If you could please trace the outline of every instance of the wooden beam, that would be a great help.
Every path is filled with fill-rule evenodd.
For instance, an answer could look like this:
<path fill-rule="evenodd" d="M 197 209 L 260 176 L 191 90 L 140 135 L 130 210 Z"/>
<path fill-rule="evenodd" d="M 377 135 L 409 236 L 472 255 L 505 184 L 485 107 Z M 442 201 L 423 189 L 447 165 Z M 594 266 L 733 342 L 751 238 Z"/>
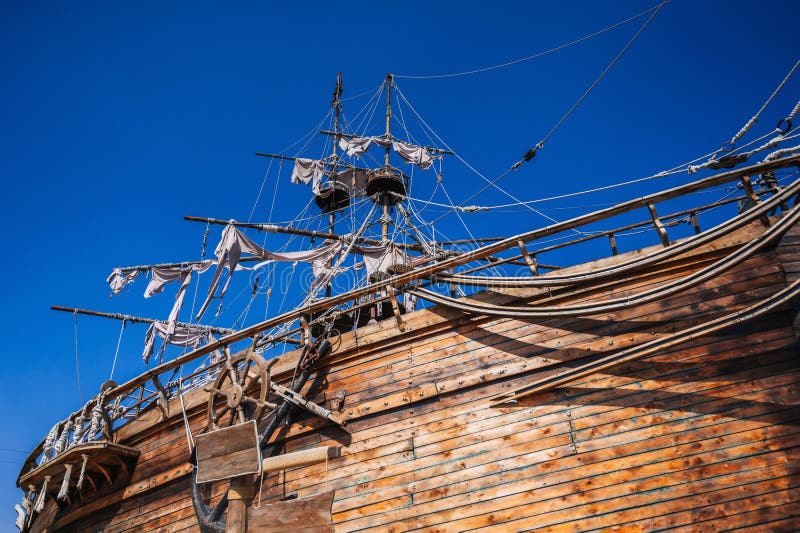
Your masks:
<path fill-rule="evenodd" d="M 262 459 L 262 472 L 272 472 L 320 463 L 330 459 L 341 457 L 341 446 L 323 446 L 275 456 Z"/>

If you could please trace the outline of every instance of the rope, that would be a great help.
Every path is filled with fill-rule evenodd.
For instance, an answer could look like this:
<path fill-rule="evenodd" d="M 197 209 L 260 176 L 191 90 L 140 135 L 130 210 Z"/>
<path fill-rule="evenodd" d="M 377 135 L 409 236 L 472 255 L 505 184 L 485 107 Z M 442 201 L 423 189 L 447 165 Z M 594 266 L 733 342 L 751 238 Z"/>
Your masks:
<path fill-rule="evenodd" d="M 785 120 L 790 121 L 792 121 L 800 111 L 800 100 L 799 100 Z"/>
<path fill-rule="evenodd" d="M 76 377 L 80 403 L 83 403 L 82 397 L 82 393 L 80 381 L 79 357 L 78 344 L 78 315 L 77 311 L 73 312 L 74 320 L 74 329 L 75 353 Z"/>
<path fill-rule="evenodd" d="M 80 413 L 76 419 L 75 426 L 73 434 L 72 444 L 70 445 L 75 445 L 80 439 L 83 432 L 83 424 L 84 424 L 87 412 L 88 404 L 84 404 L 83 408 Z"/>
<path fill-rule="evenodd" d="M 63 427 L 60 435 L 54 447 L 55 453 L 57 455 L 65 450 L 68 446 L 69 433 L 72 429 L 73 422 L 71 418 L 67 419 Z"/>
<path fill-rule="evenodd" d="M 53 426 L 47 435 L 42 446 L 43 454 L 41 465 L 49 460 L 51 455 L 54 450 L 54 445 L 58 436 L 58 432 L 62 422 L 60 421 Z"/>
<path fill-rule="evenodd" d="M 522 58 L 495 65 L 462 72 L 436 75 L 392 75 L 396 78 L 415 79 L 437 79 L 463 76 L 490 71 L 510 66 L 535 59 L 581 43 L 605 33 L 643 16 L 644 15 L 660 8 L 660 6 L 655 6 L 605 28 L 572 41 L 538 53 Z"/>
<path fill-rule="evenodd" d="M 44 508 L 46 495 L 47 485 L 51 479 L 51 475 L 46 475 L 39 493 L 36 503 L 34 507 L 34 511 L 38 513 L 42 512 Z"/>
<path fill-rule="evenodd" d="M 741 139 L 758 120 L 760 116 L 777 95 L 793 74 L 800 64 L 800 60 L 798 60 L 784 78 L 778 85 L 773 92 L 757 112 L 733 137 L 730 141 L 722 146 L 714 155 L 715 157 L 719 152 L 730 151 L 738 140 Z M 800 102 L 798 102 L 798 107 L 800 107 Z M 797 112 L 797 108 L 795 108 L 795 113 Z"/>
<path fill-rule="evenodd" d="M 187 416 L 183 398 L 183 394 L 180 390 L 178 394 L 181 406 L 182 414 L 187 441 L 187 443 L 189 450 L 193 450 L 195 445 L 191 432 L 191 430 Z"/>
<path fill-rule="evenodd" d="M 490 187 L 494 187 L 499 191 L 516 202 L 520 202 L 520 200 L 497 185 L 495 184 L 503 177 L 511 172 L 511 168 L 493 181 L 491 181 L 463 158 L 444 141 L 425 121 L 395 84 L 395 89 L 396 93 L 410 109 L 420 122 L 423 125 L 427 128 L 446 149 L 454 153 L 456 158 L 469 169 L 487 183 L 485 187 L 473 195 L 462 203 L 470 200 Z M 551 221 L 555 220 L 527 205 L 529 210 Z M 442 219 L 446 214 L 429 223 L 432 224 Z"/>
<path fill-rule="evenodd" d="M 660 11 L 670 0 L 665 0 L 658 5 L 650 16 L 622 49 L 607 66 L 589 87 L 573 105 L 557 122 L 551 129 L 534 147 L 524 154 L 523 159 L 512 165 L 512 168 L 517 168 L 522 164 L 535 156 L 537 150 L 541 149 L 546 141 L 552 136 L 580 105 L 584 100 L 603 79 L 623 56 Z"/>
<path fill-rule="evenodd" d="M 116 347 L 115 353 L 109 378 L 109 381 L 113 379 L 115 368 L 117 361 L 121 343 L 121 340 L 126 327 L 126 319 L 123 319 L 121 325 L 120 334 L 119 332 L 118 341 Z"/>
<path fill-rule="evenodd" d="M 66 499 L 68 495 L 69 486 L 71 474 L 73 467 L 73 463 L 65 463 L 65 472 L 63 480 L 59 491 L 57 497 L 58 500 L 62 501 Z"/>
<path fill-rule="evenodd" d="M 793 153 L 800 150 L 800 145 L 795 145 L 797 146 L 785 148 L 771 153 L 767 155 L 763 161 L 766 162 L 774 160 L 786 155 Z"/>
<path fill-rule="evenodd" d="M 249 214 L 247 222 L 251 222 L 257 206 L 259 202 L 268 178 L 274 159 L 270 158 L 269 164 L 264 176 L 256 198 Z"/>
<path fill-rule="evenodd" d="M 84 453 L 85 454 L 81 454 L 82 460 L 82 464 L 78 480 L 76 487 L 79 492 L 82 489 L 85 475 L 85 471 L 88 463 L 89 455 Z"/>

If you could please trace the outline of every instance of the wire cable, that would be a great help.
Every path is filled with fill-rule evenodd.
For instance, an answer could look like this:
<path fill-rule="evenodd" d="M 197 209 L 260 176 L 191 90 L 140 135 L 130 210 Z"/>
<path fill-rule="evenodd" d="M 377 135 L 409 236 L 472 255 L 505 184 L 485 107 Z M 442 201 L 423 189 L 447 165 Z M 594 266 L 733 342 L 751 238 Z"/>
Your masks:
<path fill-rule="evenodd" d="M 612 25 L 564 44 L 552 48 L 526 57 L 491 66 L 471 70 L 462 72 L 434 75 L 392 75 L 396 78 L 411 79 L 438 79 L 465 76 L 495 70 L 536 59 L 540 57 L 554 53 L 564 49 L 581 43 L 615 29 L 625 24 L 641 17 L 655 10 L 660 9 L 661 6 L 655 6 L 648 9 Z"/>

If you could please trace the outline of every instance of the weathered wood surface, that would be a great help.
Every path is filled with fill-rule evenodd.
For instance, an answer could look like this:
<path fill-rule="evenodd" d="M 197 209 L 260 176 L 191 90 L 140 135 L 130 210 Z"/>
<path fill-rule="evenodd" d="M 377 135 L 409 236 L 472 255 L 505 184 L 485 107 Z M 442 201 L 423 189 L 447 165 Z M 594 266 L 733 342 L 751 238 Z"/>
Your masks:
<path fill-rule="evenodd" d="M 603 530 L 618 527 L 633 531 L 679 528 L 707 531 L 726 529 L 791 530 L 800 508 L 796 454 L 800 443 L 799 375 L 792 310 L 780 310 L 754 322 L 700 338 L 643 360 L 631 362 L 503 408 L 489 408 L 488 398 L 567 368 L 583 358 L 631 347 L 745 307 L 786 286 L 786 278 L 800 273 L 800 232 L 792 230 L 774 250 L 765 251 L 719 277 L 683 293 L 618 312 L 582 318 L 522 320 L 468 316 L 440 307 L 402 316 L 407 331 L 401 333 L 393 319 L 342 336 L 342 344 L 308 386 L 309 399 L 337 411 L 349 420 L 344 429 L 299 411 L 293 424 L 281 427 L 275 439 L 287 453 L 325 446 L 342 446 L 341 458 L 267 474 L 254 502 L 275 505 L 288 494 L 306 498 L 335 490 L 331 507 L 334 531 Z M 76 531 L 198 531 L 190 496 L 187 443 L 177 402 L 168 421 L 160 423 L 158 412 L 131 423 L 118 434 L 121 443 L 138 447 L 141 453 L 130 487 L 57 518 L 57 526 Z M 484 295 L 490 302 L 580 303 L 637 293 L 695 272 L 764 229 L 754 224 L 721 241 L 635 275 L 580 289 L 514 290 Z M 183 398 L 193 432 L 205 426 L 205 394 L 198 390 Z M 293 367 L 296 354 L 287 354 L 273 369 L 273 379 L 280 382 Z M 222 495 L 226 483 L 209 484 L 208 497 L 213 503 Z M 606 265 L 631 258 L 625 254 L 594 263 Z"/>
<path fill-rule="evenodd" d="M 202 483 L 232 478 L 249 474 L 260 474 L 261 453 L 258 444 L 258 435 L 255 421 L 249 421 L 244 423 L 198 435 L 195 440 L 197 463 L 198 468 L 197 481 Z"/>
<path fill-rule="evenodd" d="M 250 531 L 268 533 L 293 533 L 297 531 L 308 533 L 333 533 L 333 523 L 331 513 L 331 507 L 334 496 L 334 491 L 327 491 L 306 499 L 301 499 L 281 501 L 250 508 L 248 512 L 248 525 Z"/>

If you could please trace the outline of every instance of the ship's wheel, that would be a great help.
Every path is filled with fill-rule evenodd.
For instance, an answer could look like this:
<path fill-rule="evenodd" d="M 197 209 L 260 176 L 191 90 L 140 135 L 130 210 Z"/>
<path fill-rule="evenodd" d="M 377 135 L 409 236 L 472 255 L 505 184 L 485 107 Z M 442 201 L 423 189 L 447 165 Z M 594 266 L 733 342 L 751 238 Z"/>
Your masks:
<path fill-rule="evenodd" d="M 267 401 L 270 393 L 270 370 L 277 360 L 266 361 L 255 350 L 249 349 L 244 353 L 234 356 L 227 354 L 224 366 L 213 383 L 204 389 L 209 393 L 207 412 L 208 421 L 207 426 L 208 431 L 230 426 L 250 420 L 259 420 L 267 409 L 274 409 L 276 405 Z"/>

